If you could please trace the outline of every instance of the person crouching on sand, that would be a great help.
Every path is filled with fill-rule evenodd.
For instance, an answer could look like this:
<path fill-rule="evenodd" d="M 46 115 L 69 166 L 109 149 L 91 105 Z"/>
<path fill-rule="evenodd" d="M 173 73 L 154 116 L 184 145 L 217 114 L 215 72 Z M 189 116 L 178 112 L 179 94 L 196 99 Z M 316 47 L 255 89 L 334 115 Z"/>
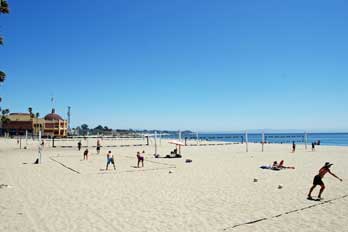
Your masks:
<path fill-rule="evenodd" d="M 114 159 L 114 157 L 112 153 L 111 152 L 110 150 L 107 154 L 107 159 L 106 170 L 108 170 L 108 167 L 111 162 L 113 165 L 115 171 L 116 169 Z"/>
<path fill-rule="evenodd" d="M 140 161 L 142 163 L 142 167 L 144 167 L 144 156 L 141 155 L 140 152 L 137 152 L 137 160 L 138 158 L 137 166 L 139 168 Z"/>
<path fill-rule="evenodd" d="M 89 153 L 88 149 L 86 149 L 83 154 L 83 160 L 88 160 L 88 151 Z"/>
<path fill-rule="evenodd" d="M 343 180 L 330 171 L 330 168 L 333 164 L 328 163 L 330 162 L 326 162 L 324 166 L 319 170 L 319 174 L 315 176 L 313 182 L 313 186 L 311 187 L 307 197 L 307 199 L 312 200 L 311 194 L 314 189 L 318 184 L 319 186 L 320 184 L 321 188 L 319 192 L 318 198 L 320 201 L 321 197 L 321 196 L 325 188 L 325 186 L 322 180 L 326 173 L 330 173 L 333 176 L 338 179 L 342 182 Z"/>

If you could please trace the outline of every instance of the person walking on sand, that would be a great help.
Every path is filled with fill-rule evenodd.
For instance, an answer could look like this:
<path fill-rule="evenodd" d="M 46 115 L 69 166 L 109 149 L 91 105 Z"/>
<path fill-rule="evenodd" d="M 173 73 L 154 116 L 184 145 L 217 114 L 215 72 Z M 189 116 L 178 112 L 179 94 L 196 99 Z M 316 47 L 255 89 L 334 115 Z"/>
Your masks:
<path fill-rule="evenodd" d="M 82 144 L 80 140 L 77 145 L 78 147 L 79 152 L 81 149 Z"/>
<path fill-rule="evenodd" d="M 320 201 L 321 197 L 321 196 L 325 188 L 325 186 L 322 180 L 326 173 L 330 173 L 333 176 L 338 179 L 342 182 L 343 180 L 330 171 L 330 168 L 333 164 L 326 162 L 324 166 L 319 170 L 319 174 L 314 177 L 313 182 L 313 186 L 311 187 L 307 196 L 307 199 L 311 200 L 313 199 L 311 195 L 312 193 L 312 192 L 317 185 L 320 185 L 321 187 L 320 191 L 319 192 L 318 198 Z"/>
<path fill-rule="evenodd" d="M 137 166 L 139 168 L 140 161 L 142 163 L 142 167 L 144 167 L 144 156 L 141 155 L 140 152 L 137 152 L 137 160 L 138 158 Z M 145 153 L 143 150 L 143 155 Z"/>
<path fill-rule="evenodd" d="M 88 151 L 89 153 L 88 149 L 86 149 L 83 154 L 83 160 L 88 160 Z"/>
<path fill-rule="evenodd" d="M 97 150 L 97 154 L 100 154 L 100 150 L 101 146 L 99 138 L 97 141 L 97 145 L 96 150 Z"/>
<path fill-rule="evenodd" d="M 294 141 L 293 140 L 292 147 L 292 153 L 294 153 L 296 149 L 296 145 Z"/>
<path fill-rule="evenodd" d="M 312 151 L 315 151 L 315 144 L 316 143 L 312 142 Z"/>
<path fill-rule="evenodd" d="M 110 150 L 107 154 L 107 159 L 106 170 L 108 170 L 108 167 L 111 162 L 113 165 L 115 171 L 116 169 L 114 159 L 114 157 L 112 153 L 111 152 Z"/>

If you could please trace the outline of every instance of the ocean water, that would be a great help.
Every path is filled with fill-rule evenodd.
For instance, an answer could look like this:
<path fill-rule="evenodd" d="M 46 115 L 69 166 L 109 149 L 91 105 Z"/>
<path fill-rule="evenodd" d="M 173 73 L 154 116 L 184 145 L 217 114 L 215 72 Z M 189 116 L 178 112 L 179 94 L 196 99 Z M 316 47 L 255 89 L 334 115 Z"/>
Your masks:
<path fill-rule="evenodd" d="M 348 146 L 348 133 L 307 133 L 307 143 L 310 144 L 314 142 L 320 141 L 320 145 L 339 146 Z M 305 137 L 304 133 L 265 133 L 265 141 L 270 143 L 289 144 L 293 142 L 297 144 L 303 144 L 305 141 Z M 199 133 L 198 136 L 200 140 L 214 141 L 235 142 L 240 142 L 245 141 L 245 134 L 231 133 Z M 262 133 L 249 133 L 248 136 L 248 141 L 257 143 L 262 141 Z M 183 139 L 196 139 L 198 135 L 194 134 L 182 134 L 181 137 Z M 168 138 L 178 138 L 178 135 L 172 135 Z"/>

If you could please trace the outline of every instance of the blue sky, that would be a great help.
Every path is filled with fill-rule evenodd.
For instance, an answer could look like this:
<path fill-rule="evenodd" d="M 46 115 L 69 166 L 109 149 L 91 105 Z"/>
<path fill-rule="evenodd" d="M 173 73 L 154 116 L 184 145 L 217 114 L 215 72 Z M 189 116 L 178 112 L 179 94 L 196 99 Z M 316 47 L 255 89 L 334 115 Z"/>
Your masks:
<path fill-rule="evenodd" d="M 153 0 L 142 1 L 138 0 L 92 1 L 73 0 L 49 1 L 45 0 L 29 1 L 9 0 L 11 15 L 0 15 L 0 34 L 5 37 L 5 44 L 0 50 L 0 69 L 7 72 L 8 78 L 0 90 L 0 94 L 3 98 L 2 108 L 9 108 L 13 112 L 24 112 L 30 106 L 44 116 L 51 109 L 50 97 L 55 96 L 57 111 L 65 117 L 68 104 L 72 107 L 72 127 L 86 122 L 90 126 L 101 124 L 115 128 L 188 129 L 203 131 L 233 131 L 250 128 L 296 129 L 337 131 L 348 130 L 347 90 L 348 82 L 348 2 L 343 0 L 330 1 L 318 0 L 301 1 L 297 0 L 271 1 L 248 0 L 238 1 L 179 0 L 175 1 Z"/>

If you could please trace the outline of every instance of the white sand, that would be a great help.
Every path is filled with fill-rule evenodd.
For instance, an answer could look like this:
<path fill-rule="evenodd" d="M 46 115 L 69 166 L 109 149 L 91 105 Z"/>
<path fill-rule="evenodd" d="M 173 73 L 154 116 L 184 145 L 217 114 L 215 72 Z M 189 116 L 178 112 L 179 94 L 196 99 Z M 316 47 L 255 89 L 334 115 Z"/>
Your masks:
<path fill-rule="evenodd" d="M 348 221 L 346 214 L 348 207 L 348 197 L 344 197 L 348 192 L 348 147 L 332 147 L 318 146 L 316 152 L 306 151 L 300 144 L 295 154 L 290 153 L 290 145 L 265 145 L 265 153 L 261 153 L 261 144 L 249 144 L 249 153 L 245 153 L 245 145 L 237 145 L 182 147 L 184 159 L 156 159 L 152 157 L 154 146 L 102 148 L 102 155 L 96 155 L 95 148 L 91 148 L 90 161 L 82 161 L 82 151 L 78 152 L 76 148 L 50 148 L 46 142 L 43 164 L 37 165 L 30 164 L 37 158 L 37 143 L 30 142 L 27 149 L 19 150 L 16 140 L 0 139 L 0 184 L 10 185 L 0 188 L 0 231 L 184 231 L 344 231 L 348 231 Z M 324 200 L 320 202 L 306 201 L 306 195 L 311 185 L 313 177 L 326 160 L 335 163 L 331 170 L 345 180 L 342 183 L 328 174 L 324 179 L 327 188 L 323 194 Z M 285 159 L 285 165 L 296 166 L 296 170 L 284 170 L 280 171 L 262 170 L 259 166 Z M 106 150 L 112 150 L 116 159 L 117 170 L 104 171 Z M 135 151 L 146 150 L 145 168 L 133 168 L 136 164 Z M 162 155 L 167 154 L 175 147 L 163 141 L 158 151 Z M 130 141 L 122 140 L 116 144 L 144 144 L 144 140 Z M 263 218 L 267 219 L 250 225 L 234 226 Z M 102 145 L 117 143 L 113 141 L 102 141 Z M 194 162 L 187 164 L 183 161 L 188 157 Z M 65 144 L 76 146 L 76 142 L 67 142 Z M 96 145 L 95 141 L 90 141 L 88 145 Z M 283 189 L 278 189 L 278 185 L 282 185 Z M 259 182 L 252 182 L 255 177 Z M 319 188 L 312 195 L 317 195 Z"/>

